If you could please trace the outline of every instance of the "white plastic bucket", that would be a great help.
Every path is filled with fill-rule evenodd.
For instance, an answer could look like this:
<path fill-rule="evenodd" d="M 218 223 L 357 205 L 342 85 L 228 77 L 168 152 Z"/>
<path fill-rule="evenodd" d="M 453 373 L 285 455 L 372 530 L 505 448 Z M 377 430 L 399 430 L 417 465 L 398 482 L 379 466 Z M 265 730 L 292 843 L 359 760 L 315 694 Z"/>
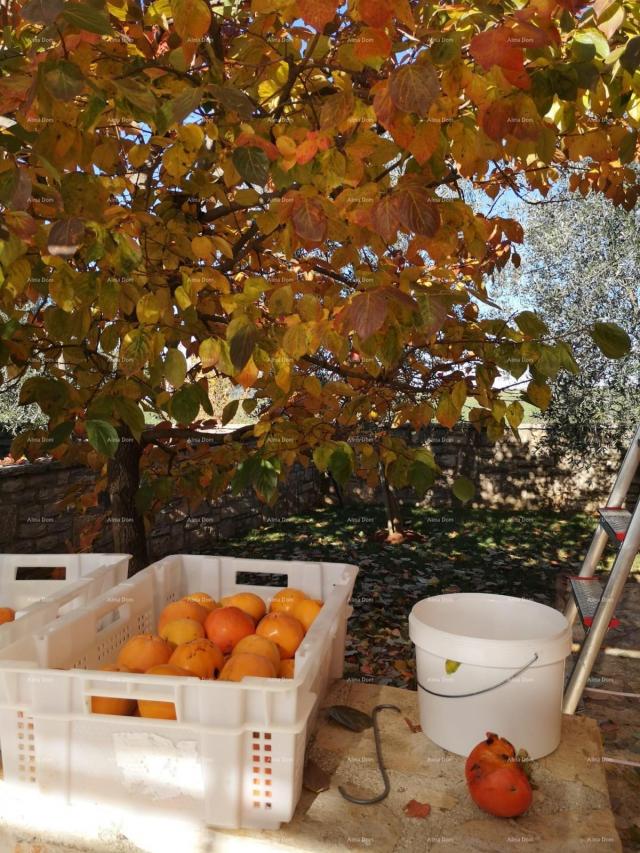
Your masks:
<path fill-rule="evenodd" d="M 571 629 L 564 615 L 550 607 L 525 599 L 491 594 L 462 593 L 434 596 L 420 601 L 412 609 L 409 619 L 409 631 L 416 650 L 420 720 L 423 731 L 434 743 L 463 757 L 491 731 L 511 741 L 517 749 L 524 748 L 532 759 L 543 757 L 556 749 L 560 742 L 565 659 L 571 652 Z M 447 673 L 446 661 L 454 661 L 460 664 L 454 672 Z"/>

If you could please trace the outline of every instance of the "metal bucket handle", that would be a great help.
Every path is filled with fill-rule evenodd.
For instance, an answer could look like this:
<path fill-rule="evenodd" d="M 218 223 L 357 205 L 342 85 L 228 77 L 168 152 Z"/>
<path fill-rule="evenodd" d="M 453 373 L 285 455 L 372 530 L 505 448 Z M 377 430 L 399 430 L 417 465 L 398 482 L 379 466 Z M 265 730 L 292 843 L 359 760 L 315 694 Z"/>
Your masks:
<path fill-rule="evenodd" d="M 535 652 L 533 658 L 526 664 L 507 678 L 492 686 L 468 693 L 458 694 L 444 694 L 433 691 L 425 687 L 418 681 L 417 684 L 420 689 L 431 695 L 442 698 L 465 698 L 474 696 L 489 692 L 498 688 L 506 684 L 514 679 L 535 663 L 539 657 Z"/>

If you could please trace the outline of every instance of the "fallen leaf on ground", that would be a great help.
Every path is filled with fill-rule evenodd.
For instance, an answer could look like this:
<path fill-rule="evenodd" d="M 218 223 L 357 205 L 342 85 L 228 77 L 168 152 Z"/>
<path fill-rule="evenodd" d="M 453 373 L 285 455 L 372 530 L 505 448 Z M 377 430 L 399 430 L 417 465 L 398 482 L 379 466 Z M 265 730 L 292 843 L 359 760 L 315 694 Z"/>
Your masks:
<path fill-rule="evenodd" d="M 422 803 L 412 798 L 403 808 L 404 813 L 409 817 L 425 819 L 430 814 L 431 808 L 430 804 L 426 803 Z"/>

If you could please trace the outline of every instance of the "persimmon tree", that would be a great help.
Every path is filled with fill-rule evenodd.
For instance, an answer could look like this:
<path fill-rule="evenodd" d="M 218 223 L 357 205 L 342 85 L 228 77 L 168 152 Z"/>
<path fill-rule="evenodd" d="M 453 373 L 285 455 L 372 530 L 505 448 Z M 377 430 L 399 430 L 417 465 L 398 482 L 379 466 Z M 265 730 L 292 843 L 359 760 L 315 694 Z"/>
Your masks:
<path fill-rule="evenodd" d="M 21 404 L 37 403 L 49 419 L 47 429 L 26 431 L 15 439 L 13 453 L 84 462 L 98 470 L 96 493 L 80 495 L 80 506 L 91 506 L 102 489 L 110 493 L 116 547 L 144 560 L 144 518 L 169 499 L 184 495 L 191 503 L 250 487 L 269 502 L 292 464 L 314 464 L 343 484 L 351 475 L 426 492 L 439 473 L 431 453 L 391 431 L 394 426 L 422 427 L 434 420 L 451 429 L 472 397 L 471 423 L 495 440 L 522 421 L 522 404 L 503 400 L 495 382 L 501 370 L 528 380 L 522 396 L 542 409 L 550 402 L 549 380 L 562 370 L 577 371 L 569 340 L 557 340 L 533 312 L 487 320 L 479 308 L 487 300 L 486 275 L 519 259 L 522 225 L 500 213 L 505 193 L 539 204 L 560 177 L 575 191 L 603 193 L 613 204 L 633 208 L 640 193 L 634 169 L 640 118 L 640 17 L 635 0 L 431 3 L 415 0 L 244 0 L 218 5 L 202 0 L 29 0 L 4 7 L 4 43 L 1 50 L 0 223 L 0 360 L 7 389 L 22 380 Z M 207 389 L 212 374 L 246 388 L 246 400 L 227 404 L 222 421 L 232 420 L 238 405 L 260 416 L 231 439 L 213 438 L 201 428 L 212 411 Z M 609 357 L 622 357 L 630 344 L 625 332 L 611 323 L 594 323 L 590 334 Z M 494 203 L 481 214 L 465 197 L 463 182 Z M 468 499 L 469 483 L 460 480 L 453 491 Z M 148 428 L 144 413 L 155 413 L 161 423 Z"/>

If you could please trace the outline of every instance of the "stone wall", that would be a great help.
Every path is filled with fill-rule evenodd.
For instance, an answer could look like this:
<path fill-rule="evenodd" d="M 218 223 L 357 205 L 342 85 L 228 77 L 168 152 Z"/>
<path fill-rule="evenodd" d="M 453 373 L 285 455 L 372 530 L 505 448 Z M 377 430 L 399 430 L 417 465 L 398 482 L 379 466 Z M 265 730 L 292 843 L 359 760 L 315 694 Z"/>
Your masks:
<path fill-rule="evenodd" d="M 541 446 L 542 430 L 532 426 L 521 429 L 522 444 L 510 437 L 494 446 L 465 424 L 451 431 L 436 426 L 413 436 L 413 440 L 431 447 L 445 475 L 445 482 L 436 486 L 423 501 L 425 505 L 449 507 L 455 501 L 447 485 L 455 476 L 465 475 L 477 485 L 473 505 L 521 511 L 545 508 L 562 511 L 593 511 L 605 501 L 621 460 L 614 455 L 600 457 L 579 470 Z M 112 523 L 106 505 L 90 508 L 83 516 L 58 506 L 72 488 L 89 490 L 95 475 L 90 469 L 65 466 L 52 462 L 0 467 L 0 552 L 35 553 L 77 551 L 84 531 L 94 525 L 101 530 L 90 549 L 97 551 L 112 551 Z M 155 560 L 168 553 L 209 552 L 219 541 L 240 536 L 249 530 L 272 520 L 309 509 L 330 499 L 327 481 L 311 467 L 294 469 L 275 509 L 262 505 L 251 492 L 237 496 L 228 494 L 216 502 L 203 504 L 194 512 L 177 502 L 165 508 L 158 516 L 149 536 L 149 557 Z M 381 501 L 381 495 L 354 482 L 345 491 L 346 501 Z M 400 500 L 415 503 L 415 496 L 409 491 L 399 493 Z M 637 496 L 640 483 L 636 482 L 634 491 Z"/>
<path fill-rule="evenodd" d="M 494 445 L 467 424 L 460 424 L 452 431 L 434 425 L 413 436 L 412 442 L 430 447 L 446 477 L 425 498 L 424 505 L 450 506 L 456 501 L 447 485 L 457 476 L 466 476 L 475 483 L 476 493 L 471 505 L 518 511 L 544 509 L 570 512 L 595 510 L 605 502 L 621 462 L 618 453 L 603 454 L 578 467 L 546 448 L 543 443 L 544 428 L 530 425 L 519 428 L 521 444 L 511 436 Z M 347 499 L 381 502 L 381 492 L 362 487 L 354 482 L 346 490 Z M 401 501 L 416 501 L 410 491 L 400 490 L 398 494 Z M 640 489 L 640 481 L 637 477 L 630 496 L 634 504 Z"/>
<path fill-rule="evenodd" d="M 113 552 L 112 525 L 118 520 L 110 518 L 106 505 L 91 508 L 81 515 L 73 511 L 61 509 L 58 505 L 73 488 L 89 490 L 95 475 L 90 469 L 79 467 L 66 467 L 54 462 L 41 462 L 33 464 L 17 465 L 0 468 L 0 550 L 9 553 L 60 553 L 80 550 L 82 531 L 95 525 L 100 527 L 100 533 L 91 546 L 91 551 Z M 219 541 L 239 536 L 269 520 L 275 511 L 260 503 L 253 494 L 247 493 L 239 496 L 226 495 L 218 501 L 203 504 L 192 512 L 178 501 L 167 506 L 157 517 L 149 536 L 149 557 L 154 560 L 170 553 L 197 553 L 209 551 Z M 307 469 L 297 466 L 282 490 L 282 499 L 278 505 L 277 515 L 294 514 L 317 505 L 322 491 L 318 474 L 311 465 Z"/>

